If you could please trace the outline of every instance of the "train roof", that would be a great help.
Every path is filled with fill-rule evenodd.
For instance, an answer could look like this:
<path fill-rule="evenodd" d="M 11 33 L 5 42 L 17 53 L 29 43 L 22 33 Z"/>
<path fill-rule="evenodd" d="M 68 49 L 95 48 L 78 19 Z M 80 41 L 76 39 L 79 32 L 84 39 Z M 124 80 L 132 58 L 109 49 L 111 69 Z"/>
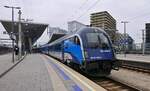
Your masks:
<path fill-rule="evenodd" d="M 99 32 L 106 33 L 102 28 L 94 27 L 83 27 L 85 28 L 81 28 L 78 32 L 77 30 L 76 34 L 79 34 L 91 32 L 95 32 L 95 30 L 98 30 Z"/>
<path fill-rule="evenodd" d="M 84 27 L 86 28 L 82 28 L 75 33 L 66 35 L 54 41 L 49 44 L 43 45 L 42 47 L 50 46 L 56 43 L 62 42 L 64 40 L 68 38 L 72 37 L 76 35 L 80 35 L 84 33 L 92 32 L 96 32 L 94 31 L 97 30 L 100 32 L 107 34 L 103 29 L 95 27 Z"/>

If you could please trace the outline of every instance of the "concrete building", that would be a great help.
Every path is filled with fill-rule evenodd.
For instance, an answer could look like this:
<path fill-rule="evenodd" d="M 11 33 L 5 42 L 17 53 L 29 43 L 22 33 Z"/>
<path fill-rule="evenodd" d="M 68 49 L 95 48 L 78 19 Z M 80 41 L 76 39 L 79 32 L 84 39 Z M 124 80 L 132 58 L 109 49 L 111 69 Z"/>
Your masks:
<path fill-rule="evenodd" d="M 49 33 L 63 33 L 64 34 L 65 33 L 66 35 L 67 31 L 58 27 L 49 27 Z"/>
<path fill-rule="evenodd" d="M 49 32 L 48 30 L 49 38 L 48 44 L 66 35 L 67 34 L 69 33 L 65 30 L 58 27 L 49 27 Z"/>
<path fill-rule="evenodd" d="M 107 11 L 103 11 L 103 12 L 92 13 L 90 17 L 90 25 L 93 27 L 99 27 L 104 29 L 110 36 L 112 40 L 113 43 L 115 41 L 116 29 L 116 21 Z"/>
<path fill-rule="evenodd" d="M 146 40 L 145 39 L 146 46 L 146 50 L 149 51 L 150 51 L 150 23 L 146 23 L 146 29 L 145 27 L 146 31 L 146 36 L 145 34 Z"/>
<path fill-rule="evenodd" d="M 86 25 L 81 23 L 77 21 L 69 21 L 68 24 L 68 32 L 71 33 L 75 32 L 82 28 L 87 27 Z"/>

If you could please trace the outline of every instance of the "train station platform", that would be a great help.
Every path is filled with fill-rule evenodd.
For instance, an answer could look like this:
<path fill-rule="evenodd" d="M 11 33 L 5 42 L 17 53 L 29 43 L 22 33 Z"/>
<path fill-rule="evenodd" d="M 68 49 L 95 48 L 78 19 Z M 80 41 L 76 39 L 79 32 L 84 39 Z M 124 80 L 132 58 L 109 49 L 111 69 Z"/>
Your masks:
<path fill-rule="evenodd" d="M 30 54 L 32 55 L 27 55 L 23 61 L 21 62 L 14 68 L 4 76 L 0 79 L 0 91 L 106 91 L 106 90 L 93 82 L 77 72 L 76 72 L 67 66 L 63 64 L 52 58 L 45 55 L 39 54 Z"/>
<path fill-rule="evenodd" d="M 3 54 L 5 55 L 0 55 L 0 74 L 4 73 L 7 69 L 13 65 L 12 61 L 11 60 L 11 54 Z"/>
<path fill-rule="evenodd" d="M 0 55 L 0 77 L 7 71 L 10 69 L 12 68 L 10 67 L 12 67 L 19 61 L 17 56 L 14 56 L 15 58 L 14 64 L 12 61 L 12 55 L 13 54 L 10 53 L 6 54 Z"/>
<path fill-rule="evenodd" d="M 126 56 L 123 55 L 125 54 L 117 54 L 117 59 L 121 60 L 134 61 L 142 62 L 146 62 L 150 63 L 150 55 L 146 55 L 138 54 L 126 54 Z"/>

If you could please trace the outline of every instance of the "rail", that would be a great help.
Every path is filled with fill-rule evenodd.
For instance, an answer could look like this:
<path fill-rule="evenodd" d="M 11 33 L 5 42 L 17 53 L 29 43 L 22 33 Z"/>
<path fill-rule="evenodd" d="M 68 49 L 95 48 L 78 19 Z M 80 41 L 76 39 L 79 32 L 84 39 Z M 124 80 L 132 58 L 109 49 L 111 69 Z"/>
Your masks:
<path fill-rule="evenodd" d="M 90 79 L 102 87 L 109 91 L 140 91 L 140 90 L 133 86 L 120 82 L 113 79 L 106 77 L 102 77 L 104 78 L 90 78 Z"/>
<path fill-rule="evenodd" d="M 150 73 L 150 63 L 146 62 L 139 62 L 135 61 L 123 60 L 119 60 L 122 64 L 121 63 L 121 68 L 123 68 L 137 71 L 145 73 Z"/>

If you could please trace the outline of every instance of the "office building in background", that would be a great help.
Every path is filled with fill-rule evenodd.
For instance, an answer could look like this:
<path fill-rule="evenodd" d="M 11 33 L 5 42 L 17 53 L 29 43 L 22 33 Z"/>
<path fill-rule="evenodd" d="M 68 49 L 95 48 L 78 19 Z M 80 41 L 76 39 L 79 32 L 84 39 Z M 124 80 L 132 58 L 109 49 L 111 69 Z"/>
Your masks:
<path fill-rule="evenodd" d="M 117 28 L 116 30 L 116 21 L 107 11 L 103 11 L 103 12 L 92 13 L 90 17 L 90 26 L 94 27 L 98 27 L 103 29 L 110 35 L 112 42 L 115 42 L 116 32 Z"/>

